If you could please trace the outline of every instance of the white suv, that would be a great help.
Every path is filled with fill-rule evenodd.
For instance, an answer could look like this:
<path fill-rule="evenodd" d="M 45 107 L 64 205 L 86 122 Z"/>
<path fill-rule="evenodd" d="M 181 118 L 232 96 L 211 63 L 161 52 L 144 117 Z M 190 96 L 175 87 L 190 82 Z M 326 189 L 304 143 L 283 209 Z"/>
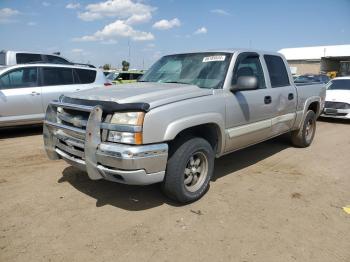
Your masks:
<path fill-rule="evenodd" d="M 111 85 L 105 77 L 102 71 L 98 69 L 84 66 L 37 63 L 39 64 L 23 64 L 0 68 L 0 127 L 39 123 L 43 120 L 47 105 L 51 101 L 57 99 L 63 94 L 98 87 L 109 86 Z"/>
<path fill-rule="evenodd" d="M 4 51 L 0 51 L 0 66 L 9 66 L 19 64 L 34 63 L 34 62 L 38 63 L 43 62 L 47 63 L 64 64 L 72 64 L 72 62 L 61 56 L 54 54 L 47 54 L 37 53 L 22 51 L 8 51 L 2 50 Z"/>

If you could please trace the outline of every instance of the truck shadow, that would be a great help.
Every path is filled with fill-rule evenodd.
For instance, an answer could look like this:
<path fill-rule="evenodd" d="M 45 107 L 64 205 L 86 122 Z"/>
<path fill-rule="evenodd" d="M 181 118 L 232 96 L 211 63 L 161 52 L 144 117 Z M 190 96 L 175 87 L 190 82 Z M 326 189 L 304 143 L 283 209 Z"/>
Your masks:
<path fill-rule="evenodd" d="M 0 131 L 0 140 L 3 139 L 20 137 L 24 137 L 29 136 L 38 135 L 42 134 L 43 126 L 41 125 L 31 125 L 27 126 L 13 127 L 5 128 L 1 128 Z"/>
<path fill-rule="evenodd" d="M 60 183 L 67 182 L 81 192 L 95 199 L 96 199 L 96 207 L 100 207 L 106 205 L 111 205 L 115 207 L 130 211 L 140 211 L 156 207 L 165 204 L 173 206 L 183 206 L 180 204 L 171 200 L 162 194 L 160 188 L 159 184 L 144 186 L 133 186 L 115 183 L 102 180 L 94 181 L 89 179 L 86 173 L 70 166 L 64 169 L 63 176 L 57 181 Z M 224 176 L 231 174 L 239 170 L 254 164 L 283 150 L 291 146 L 287 136 L 282 136 L 257 145 L 235 152 L 216 160 L 213 181 L 217 180 Z"/>

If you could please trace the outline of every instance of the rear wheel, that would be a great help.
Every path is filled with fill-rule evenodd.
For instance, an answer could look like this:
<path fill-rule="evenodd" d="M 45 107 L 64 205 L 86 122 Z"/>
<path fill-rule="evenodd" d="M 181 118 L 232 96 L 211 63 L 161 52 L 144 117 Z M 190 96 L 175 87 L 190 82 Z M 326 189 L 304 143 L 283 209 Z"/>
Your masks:
<path fill-rule="evenodd" d="M 316 115 L 314 111 L 310 110 L 306 113 L 306 116 L 302 125 L 300 129 L 292 132 L 291 136 L 292 142 L 293 145 L 299 147 L 309 147 L 312 142 L 315 134 L 316 128 Z"/>
<path fill-rule="evenodd" d="M 208 189 L 214 166 L 214 153 L 212 147 L 205 139 L 199 138 L 191 138 L 175 145 L 173 151 L 168 160 L 166 175 L 162 185 L 163 192 L 169 197 L 180 202 L 185 203 L 194 201 L 202 197 Z"/>

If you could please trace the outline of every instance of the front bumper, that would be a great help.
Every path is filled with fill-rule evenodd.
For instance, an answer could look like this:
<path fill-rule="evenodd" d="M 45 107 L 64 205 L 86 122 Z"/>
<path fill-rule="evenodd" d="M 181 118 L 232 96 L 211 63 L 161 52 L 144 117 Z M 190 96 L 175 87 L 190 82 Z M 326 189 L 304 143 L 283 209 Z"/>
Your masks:
<path fill-rule="evenodd" d="M 136 185 L 144 185 L 151 184 L 163 181 L 164 177 L 168 154 L 168 145 L 165 143 L 138 146 L 113 143 L 102 140 L 102 133 L 110 128 L 115 131 L 116 126 L 111 126 L 107 123 L 102 121 L 103 112 L 101 107 L 97 106 L 92 107 L 54 102 L 49 105 L 44 123 L 44 143 L 47 154 L 50 159 L 63 159 L 71 165 L 87 172 L 89 177 L 94 180 L 100 179 L 104 179 L 115 182 Z M 88 120 L 84 122 L 85 129 L 70 125 L 63 124 L 69 122 L 69 118 L 66 118 L 64 123 L 57 122 L 57 107 L 68 108 L 74 110 L 88 112 L 89 114 Z M 81 125 L 80 121 L 77 126 Z"/>
<path fill-rule="evenodd" d="M 322 117 L 332 118 L 345 119 L 350 119 L 350 109 L 341 109 L 325 108 L 322 113 L 321 116 Z"/>

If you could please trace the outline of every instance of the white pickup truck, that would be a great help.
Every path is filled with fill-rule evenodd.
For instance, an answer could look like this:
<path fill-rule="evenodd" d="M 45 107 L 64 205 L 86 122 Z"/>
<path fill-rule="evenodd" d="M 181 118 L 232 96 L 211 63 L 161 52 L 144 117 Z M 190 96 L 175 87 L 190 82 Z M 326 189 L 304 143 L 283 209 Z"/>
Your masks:
<path fill-rule="evenodd" d="M 286 61 L 282 54 L 252 50 L 234 49 L 171 55 L 165 56 L 155 63 L 138 82 L 109 88 L 100 88 L 69 94 L 48 105 L 44 127 L 44 140 L 47 153 L 50 159 L 63 159 L 72 165 L 86 171 L 91 179 L 103 179 L 121 183 L 141 185 L 156 183 L 162 183 L 162 188 L 166 195 L 181 202 L 195 201 L 204 195 L 214 172 L 214 159 L 234 151 L 291 131 L 292 143 L 297 147 L 308 147 L 314 138 L 316 127 L 316 119 L 323 110 L 326 90 L 323 84 L 295 86 Z"/>

